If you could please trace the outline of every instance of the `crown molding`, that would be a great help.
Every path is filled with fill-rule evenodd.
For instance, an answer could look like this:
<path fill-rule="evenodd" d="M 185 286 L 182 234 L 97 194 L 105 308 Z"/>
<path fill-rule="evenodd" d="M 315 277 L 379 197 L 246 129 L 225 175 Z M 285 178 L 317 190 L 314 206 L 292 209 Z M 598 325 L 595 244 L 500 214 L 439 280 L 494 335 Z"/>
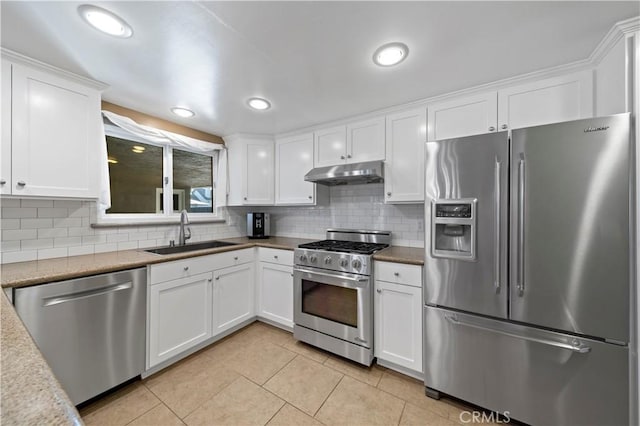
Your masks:
<path fill-rule="evenodd" d="M 72 81 L 98 90 L 103 91 L 109 87 L 107 84 L 85 77 L 76 74 L 40 61 L 3 47 L 0 47 L 0 52 L 2 57 L 12 62 L 41 69 L 58 76 Z"/>
<path fill-rule="evenodd" d="M 632 34 L 640 29 L 640 16 L 617 22 L 609 31 L 592 52 L 588 59 L 588 60 L 593 66 L 597 66 L 617 43 L 628 34 Z"/>
<path fill-rule="evenodd" d="M 274 140 L 274 136 L 269 134 L 262 134 L 240 133 L 236 133 L 232 134 L 226 135 L 222 137 L 225 143 L 233 142 L 240 139 L 245 140 L 260 140 L 264 141 L 267 140 L 272 142 Z"/>

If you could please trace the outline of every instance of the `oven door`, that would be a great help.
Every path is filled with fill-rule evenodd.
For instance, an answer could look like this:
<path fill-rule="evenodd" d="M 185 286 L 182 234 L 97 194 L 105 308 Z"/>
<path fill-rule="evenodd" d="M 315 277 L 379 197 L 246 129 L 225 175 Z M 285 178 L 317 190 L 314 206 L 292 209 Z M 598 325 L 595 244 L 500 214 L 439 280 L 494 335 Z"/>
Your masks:
<path fill-rule="evenodd" d="M 369 276 L 336 272 L 320 271 L 294 267 L 294 324 L 301 326 L 371 349 L 373 345 L 372 314 L 372 284 Z"/>

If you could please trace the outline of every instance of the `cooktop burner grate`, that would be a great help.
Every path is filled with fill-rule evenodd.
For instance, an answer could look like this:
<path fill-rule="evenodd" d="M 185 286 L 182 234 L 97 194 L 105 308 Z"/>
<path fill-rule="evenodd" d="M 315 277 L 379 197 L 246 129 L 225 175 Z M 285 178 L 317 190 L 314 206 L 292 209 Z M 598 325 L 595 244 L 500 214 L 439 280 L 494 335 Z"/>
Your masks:
<path fill-rule="evenodd" d="M 349 253 L 370 255 L 389 246 L 387 245 L 389 244 L 346 241 L 342 240 L 323 240 L 315 242 L 303 244 L 298 246 L 300 248 L 322 250 L 328 251 Z"/>

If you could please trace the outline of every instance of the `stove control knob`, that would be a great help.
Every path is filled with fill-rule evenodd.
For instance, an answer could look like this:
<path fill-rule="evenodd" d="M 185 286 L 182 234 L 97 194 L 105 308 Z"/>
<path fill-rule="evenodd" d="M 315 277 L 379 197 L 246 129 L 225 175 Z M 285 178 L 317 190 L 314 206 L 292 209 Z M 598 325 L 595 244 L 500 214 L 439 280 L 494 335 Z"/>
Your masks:
<path fill-rule="evenodd" d="M 312 263 L 316 263 L 317 262 L 317 258 L 316 255 L 312 255 L 309 257 L 309 261 Z"/>
<path fill-rule="evenodd" d="M 332 260 L 331 256 L 326 256 L 324 260 L 324 263 L 327 265 L 331 264 Z"/>
<path fill-rule="evenodd" d="M 305 262 L 307 261 L 307 256 L 305 254 L 301 254 L 299 257 L 299 260 L 304 263 Z"/>
<path fill-rule="evenodd" d="M 345 258 L 341 258 L 339 262 L 339 265 L 344 268 L 348 266 L 348 260 Z"/>
<path fill-rule="evenodd" d="M 352 267 L 357 270 L 358 268 L 359 270 L 362 265 L 361 261 L 357 259 L 354 259 L 352 262 Z"/>

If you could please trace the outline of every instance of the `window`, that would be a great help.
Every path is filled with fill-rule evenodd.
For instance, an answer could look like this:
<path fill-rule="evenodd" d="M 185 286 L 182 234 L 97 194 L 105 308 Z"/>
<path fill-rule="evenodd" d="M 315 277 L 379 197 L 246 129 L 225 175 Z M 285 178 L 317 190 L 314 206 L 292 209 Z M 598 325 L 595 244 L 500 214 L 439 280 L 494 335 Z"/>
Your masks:
<path fill-rule="evenodd" d="M 151 145 L 142 139 L 114 126 L 105 124 L 111 196 L 111 206 L 102 217 L 107 222 L 113 219 L 156 221 L 175 215 L 184 210 L 198 217 L 215 217 L 215 200 L 214 167 L 217 157 L 176 148 Z M 171 193 L 171 197 L 166 198 L 166 192 Z"/>

